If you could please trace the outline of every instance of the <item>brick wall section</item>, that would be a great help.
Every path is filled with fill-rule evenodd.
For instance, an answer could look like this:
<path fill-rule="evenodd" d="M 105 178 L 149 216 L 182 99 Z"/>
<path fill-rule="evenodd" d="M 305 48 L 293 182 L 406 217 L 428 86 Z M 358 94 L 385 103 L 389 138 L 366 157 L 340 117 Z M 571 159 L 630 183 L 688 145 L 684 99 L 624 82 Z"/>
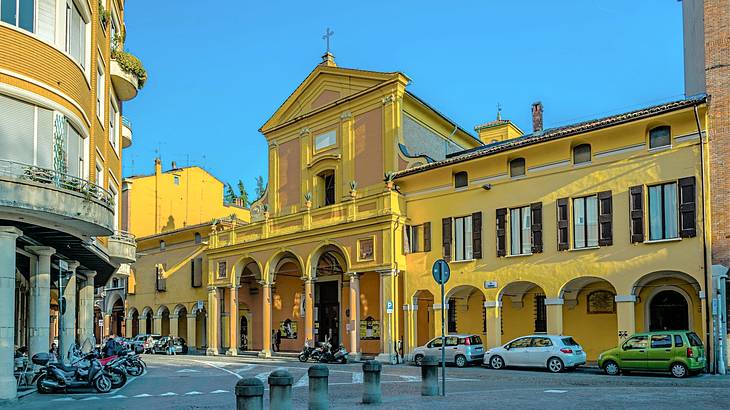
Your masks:
<path fill-rule="evenodd" d="M 711 168 L 712 225 L 713 243 L 713 263 L 730 266 L 730 168 L 730 92 L 730 0 L 705 0 L 704 6 L 705 26 L 705 65 L 708 95 L 710 160 Z"/>

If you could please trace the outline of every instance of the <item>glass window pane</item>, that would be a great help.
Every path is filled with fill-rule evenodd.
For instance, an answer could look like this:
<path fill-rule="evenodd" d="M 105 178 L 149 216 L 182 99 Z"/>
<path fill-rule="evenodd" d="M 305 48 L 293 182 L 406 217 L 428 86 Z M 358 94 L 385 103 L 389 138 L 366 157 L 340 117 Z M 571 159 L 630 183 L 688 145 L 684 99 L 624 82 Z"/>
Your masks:
<path fill-rule="evenodd" d="M 33 164 L 33 152 L 35 108 L 31 105 L 17 100 L 0 95 L 0 158 L 22 163 L 27 164 Z"/>
<path fill-rule="evenodd" d="M 463 218 L 455 218 L 455 260 L 464 260 L 463 247 L 463 232 L 464 227 L 463 222 Z"/>
<path fill-rule="evenodd" d="M 531 253 L 531 213 L 529 207 L 523 207 L 522 210 L 522 254 L 527 254 Z"/>
<path fill-rule="evenodd" d="M 674 183 L 664 185 L 664 201 L 665 207 L 664 212 L 665 216 L 664 220 L 665 232 L 665 238 L 674 238 L 678 237 L 678 218 L 677 211 L 678 213 L 677 201 L 677 185 Z"/>
<path fill-rule="evenodd" d="M 511 247 L 511 254 L 516 255 L 520 253 L 520 214 L 519 209 L 510 209 L 510 225 Z"/>
<path fill-rule="evenodd" d="M 587 228 L 587 235 L 586 242 L 587 246 L 591 247 L 598 246 L 598 205 L 597 196 L 593 196 L 586 198 Z"/>
<path fill-rule="evenodd" d="M 16 1 L 0 1 L 0 18 L 2 21 L 12 25 L 16 25 Z"/>
<path fill-rule="evenodd" d="M 573 212 L 574 220 L 574 247 L 577 249 L 583 248 L 586 246 L 585 241 L 585 222 L 584 218 L 585 210 L 585 198 L 578 198 L 574 200 Z"/>
<path fill-rule="evenodd" d="M 31 32 L 34 32 L 34 0 L 19 0 L 18 20 L 19 22 L 18 26 L 22 28 Z"/>
<path fill-rule="evenodd" d="M 472 232 L 472 225 L 471 216 L 464 217 L 464 244 L 465 246 L 464 259 L 472 259 L 472 239 L 473 241 Z"/>
<path fill-rule="evenodd" d="M 586 144 L 582 144 L 574 148 L 574 164 L 586 163 L 591 161 L 591 149 L 590 145 Z"/>
<path fill-rule="evenodd" d="M 661 186 L 653 186 L 649 188 L 649 236 L 650 240 L 654 240 L 663 239 L 662 224 L 662 191 Z"/>
<path fill-rule="evenodd" d="M 671 145 L 670 127 L 662 126 L 650 130 L 649 134 L 650 144 L 650 148 L 654 148 Z"/>

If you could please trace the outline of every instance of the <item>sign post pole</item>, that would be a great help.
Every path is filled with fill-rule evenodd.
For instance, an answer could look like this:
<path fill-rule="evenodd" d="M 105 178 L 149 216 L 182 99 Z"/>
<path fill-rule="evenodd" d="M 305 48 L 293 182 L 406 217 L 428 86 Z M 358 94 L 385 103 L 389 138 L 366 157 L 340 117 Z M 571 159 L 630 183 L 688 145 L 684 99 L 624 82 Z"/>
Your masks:
<path fill-rule="evenodd" d="M 441 291 L 441 356 L 442 378 L 442 396 L 446 396 L 445 385 L 445 332 L 445 287 L 445 283 L 450 279 L 450 268 L 447 262 L 440 258 L 439 260 L 435 261 L 432 270 L 432 274 L 436 282 L 440 285 Z"/>

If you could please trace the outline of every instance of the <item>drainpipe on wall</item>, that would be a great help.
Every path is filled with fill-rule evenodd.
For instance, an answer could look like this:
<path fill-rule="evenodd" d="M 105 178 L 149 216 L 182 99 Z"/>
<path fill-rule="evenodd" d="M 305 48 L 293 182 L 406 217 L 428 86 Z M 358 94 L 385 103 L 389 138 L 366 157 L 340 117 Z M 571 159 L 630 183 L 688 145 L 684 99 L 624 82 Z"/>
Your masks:
<path fill-rule="evenodd" d="M 706 366 L 709 372 L 714 373 L 714 363 L 717 357 L 716 352 L 717 347 L 714 339 L 712 335 L 717 329 L 710 330 L 712 322 L 711 315 L 711 307 L 713 300 L 707 298 L 715 294 L 709 291 L 708 268 L 708 259 L 707 236 L 705 220 L 706 213 L 705 180 L 705 174 L 704 170 L 705 166 L 704 156 L 705 144 L 705 140 L 702 135 L 702 129 L 700 123 L 697 104 L 693 106 L 698 135 L 700 140 L 700 154 L 701 166 L 700 171 L 701 185 L 700 183 L 702 202 L 702 226 L 703 236 L 702 240 L 704 261 L 703 265 L 705 302 L 705 324 L 706 328 L 705 335 L 705 341 L 708 345 L 712 338 L 713 354 L 713 361 L 707 360 Z M 711 264 L 711 254 L 709 261 Z"/>

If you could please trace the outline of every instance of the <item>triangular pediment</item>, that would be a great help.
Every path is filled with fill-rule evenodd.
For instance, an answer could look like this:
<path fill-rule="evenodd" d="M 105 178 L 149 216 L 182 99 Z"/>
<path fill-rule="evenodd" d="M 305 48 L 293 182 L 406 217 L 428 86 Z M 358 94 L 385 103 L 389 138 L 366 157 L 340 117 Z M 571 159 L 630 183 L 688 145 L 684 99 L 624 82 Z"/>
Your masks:
<path fill-rule="evenodd" d="M 403 75 L 397 72 L 389 73 L 350 69 L 323 65 L 318 65 L 305 79 L 266 122 L 259 130 L 265 133 L 273 128 L 314 111 L 335 103 L 337 101 L 379 85 Z"/>

